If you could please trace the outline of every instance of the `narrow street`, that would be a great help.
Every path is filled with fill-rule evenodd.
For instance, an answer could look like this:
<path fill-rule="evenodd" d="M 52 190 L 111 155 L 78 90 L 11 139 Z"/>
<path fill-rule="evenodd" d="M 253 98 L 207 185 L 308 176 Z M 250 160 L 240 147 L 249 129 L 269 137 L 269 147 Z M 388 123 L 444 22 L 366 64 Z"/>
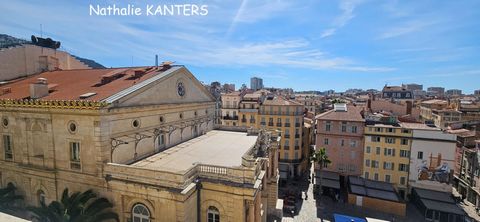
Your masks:
<path fill-rule="evenodd" d="M 302 200 L 297 201 L 296 204 L 297 211 L 293 217 L 285 212 L 282 221 L 285 222 L 295 221 L 302 222 L 307 222 L 318 221 L 327 222 L 334 221 L 333 216 L 334 213 L 343 214 L 363 218 L 368 217 L 391 221 L 395 221 L 414 222 L 423 221 L 423 218 L 419 211 L 411 204 L 407 202 L 407 217 L 403 218 L 371 209 L 356 206 L 344 202 L 346 192 L 342 192 L 341 201 L 336 201 L 328 196 L 319 196 L 315 197 L 313 193 L 313 184 L 308 179 L 308 174 L 305 174 L 305 176 L 298 180 L 288 184 L 287 187 L 280 190 L 297 190 L 298 192 L 302 192 Z M 309 197 L 305 200 L 305 191 Z"/>

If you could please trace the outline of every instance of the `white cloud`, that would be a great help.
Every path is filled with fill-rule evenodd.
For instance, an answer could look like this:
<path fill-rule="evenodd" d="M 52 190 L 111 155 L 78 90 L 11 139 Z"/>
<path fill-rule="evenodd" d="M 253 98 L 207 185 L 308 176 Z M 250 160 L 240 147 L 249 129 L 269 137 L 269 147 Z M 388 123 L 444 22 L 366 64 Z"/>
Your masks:
<path fill-rule="evenodd" d="M 383 32 L 378 38 L 379 39 L 387 39 L 402 36 L 424 30 L 428 27 L 439 23 L 439 21 L 427 19 L 423 18 L 424 19 L 418 19 L 412 20 L 395 27 L 392 27 Z"/>
<path fill-rule="evenodd" d="M 239 23 L 254 23 L 259 21 L 268 19 L 272 17 L 280 15 L 280 12 L 285 11 L 283 10 L 291 9 L 292 5 L 292 1 L 280 0 L 252 1 L 246 0 L 242 0 L 240 5 L 234 16 L 232 21 L 229 27 L 227 32 L 227 36 L 229 36 L 235 31 L 236 27 Z"/>
<path fill-rule="evenodd" d="M 153 64 L 154 55 L 158 54 L 161 59 L 176 61 L 181 64 L 211 67 L 226 67 L 230 66 L 245 67 L 257 66 L 262 67 L 294 67 L 318 70 L 347 70 L 361 72 L 387 72 L 395 69 L 388 67 L 379 67 L 360 64 L 349 58 L 333 55 L 318 48 L 304 38 L 293 37 L 287 38 L 251 39 L 243 40 L 223 38 L 220 34 L 228 28 L 229 22 L 224 20 L 225 14 L 218 15 L 214 14 L 205 18 L 184 18 L 162 17 L 158 18 L 114 17 L 89 17 L 81 10 L 64 12 L 60 9 L 64 6 L 56 6 L 21 3 L 17 5 L 10 4 L 11 9 L 1 16 L 7 18 L 25 10 L 35 10 L 43 12 L 39 15 L 26 15 L 14 21 L 3 23 L 4 30 L 9 30 L 29 36 L 31 31 L 19 28 L 17 24 L 26 24 L 29 28 L 34 29 L 38 23 L 44 22 L 52 33 L 59 33 L 53 38 L 58 38 L 66 48 L 75 54 L 102 62 L 109 61 L 105 66 L 118 65 L 130 65 L 131 57 L 134 56 L 134 65 Z M 288 3 L 278 0 L 271 0 L 273 10 L 265 7 L 269 4 L 252 3 L 239 11 L 237 21 L 242 23 L 258 21 L 275 15 L 271 14 L 284 9 Z M 336 24 L 343 25 L 352 17 L 347 15 L 343 18 L 336 19 Z M 261 16 L 248 15 L 252 9 L 267 12 Z M 340 8 L 352 14 L 354 6 L 346 4 Z M 39 20 L 37 24 L 31 24 L 32 17 Z M 49 13 L 50 9 L 59 13 Z M 68 22 L 62 21 L 68 18 Z"/>
<path fill-rule="evenodd" d="M 324 38 L 332 35 L 335 34 L 336 30 L 341 28 L 346 25 L 349 21 L 355 17 L 354 11 L 357 6 L 363 2 L 360 0 L 341 0 L 339 7 L 341 11 L 341 14 L 335 18 L 330 28 L 322 32 L 321 37 L 322 38 Z"/>

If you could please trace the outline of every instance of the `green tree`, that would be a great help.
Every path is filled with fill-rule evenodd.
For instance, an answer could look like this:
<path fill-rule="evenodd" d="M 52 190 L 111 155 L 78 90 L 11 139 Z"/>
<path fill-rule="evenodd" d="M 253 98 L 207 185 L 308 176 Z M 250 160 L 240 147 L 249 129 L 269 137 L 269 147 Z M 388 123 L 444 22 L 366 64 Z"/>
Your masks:
<path fill-rule="evenodd" d="M 326 149 L 324 148 L 320 148 L 320 149 L 312 153 L 311 158 L 310 158 L 312 162 L 317 163 L 319 166 L 320 175 L 322 170 L 322 169 L 332 162 L 331 161 L 326 153 Z M 318 185 L 321 187 L 321 180 L 320 178 Z M 312 179 L 313 181 L 313 178 Z"/>
<path fill-rule="evenodd" d="M 34 218 L 40 221 L 51 222 L 86 222 L 109 221 L 119 221 L 118 215 L 111 210 L 113 204 L 105 198 L 97 198 L 97 195 L 92 190 L 88 190 L 82 193 L 76 192 L 70 196 L 67 187 L 63 192 L 60 202 L 54 201 L 47 205 L 42 202 L 40 207 L 29 207 L 28 210 L 32 212 L 34 216 Z"/>
<path fill-rule="evenodd" d="M 331 161 L 326 153 L 326 149 L 324 148 L 322 148 L 312 153 L 311 160 L 312 161 L 319 164 L 320 170 L 327 166 L 327 165 L 331 163 Z"/>
<path fill-rule="evenodd" d="M 9 212 L 13 211 L 17 209 L 16 204 L 17 203 L 21 200 L 23 200 L 23 198 L 21 195 L 17 195 L 15 194 L 16 188 L 12 183 L 8 183 L 7 187 L 3 188 L 0 189 L 0 211 L 5 212 Z"/>

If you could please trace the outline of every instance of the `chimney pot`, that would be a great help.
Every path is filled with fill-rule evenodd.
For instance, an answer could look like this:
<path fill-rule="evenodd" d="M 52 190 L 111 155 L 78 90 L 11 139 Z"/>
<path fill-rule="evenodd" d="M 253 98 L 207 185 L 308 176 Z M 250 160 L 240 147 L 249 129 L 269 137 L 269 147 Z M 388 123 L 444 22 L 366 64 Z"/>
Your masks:
<path fill-rule="evenodd" d="M 38 78 L 36 83 L 31 83 L 30 86 L 30 98 L 32 99 L 36 99 L 44 97 L 49 95 L 49 91 L 47 79 L 45 78 Z"/>

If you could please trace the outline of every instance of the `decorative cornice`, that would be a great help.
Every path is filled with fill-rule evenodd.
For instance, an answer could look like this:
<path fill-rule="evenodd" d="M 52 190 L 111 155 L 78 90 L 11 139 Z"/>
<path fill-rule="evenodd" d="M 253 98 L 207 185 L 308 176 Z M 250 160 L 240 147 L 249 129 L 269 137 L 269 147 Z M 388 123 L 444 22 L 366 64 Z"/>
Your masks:
<path fill-rule="evenodd" d="M 109 104 L 106 102 L 93 101 L 81 100 L 41 100 L 27 99 L 23 100 L 7 99 L 0 99 L 0 107 L 13 107 L 36 108 L 46 108 L 69 109 L 87 109 L 94 110 L 101 109 Z"/>

